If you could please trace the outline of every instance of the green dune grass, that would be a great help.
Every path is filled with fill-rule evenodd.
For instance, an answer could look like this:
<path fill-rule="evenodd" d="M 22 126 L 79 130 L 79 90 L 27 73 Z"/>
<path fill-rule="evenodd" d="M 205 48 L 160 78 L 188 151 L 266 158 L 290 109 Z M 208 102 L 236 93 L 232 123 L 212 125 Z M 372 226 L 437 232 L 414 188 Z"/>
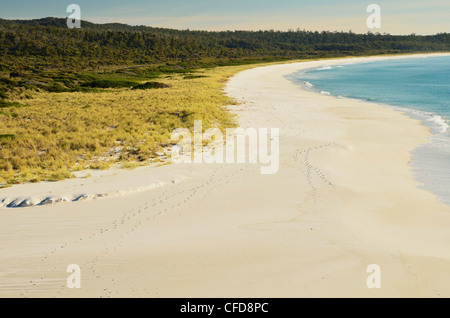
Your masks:
<path fill-rule="evenodd" d="M 46 90 L 28 90 L 9 101 L 0 101 L 0 184 L 6 186 L 19 183 L 62 180 L 73 176 L 72 172 L 85 169 L 107 169 L 112 165 L 119 163 L 124 167 L 128 167 L 148 164 L 158 158 L 157 152 L 169 144 L 172 131 L 177 128 L 186 128 L 193 129 L 194 120 L 202 120 L 204 129 L 214 126 L 223 129 L 234 126 L 236 122 L 232 114 L 226 111 L 224 106 L 233 103 L 222 91 L 227 78 L 241 70 L 255 66 L 241 65 L 199 70 L 188 77 L 183 73 L 175 73 L 158 78 L 158 85 L 148 81 L 129 80 L 128 78 L 97 82 L 89 86 L 95 91 L 53 92 Z"/>

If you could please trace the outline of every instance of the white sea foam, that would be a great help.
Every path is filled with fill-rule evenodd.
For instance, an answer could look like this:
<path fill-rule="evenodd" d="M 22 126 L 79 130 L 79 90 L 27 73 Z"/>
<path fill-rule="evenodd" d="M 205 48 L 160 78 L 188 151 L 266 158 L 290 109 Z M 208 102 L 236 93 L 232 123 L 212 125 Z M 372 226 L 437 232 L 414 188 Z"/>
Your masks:
<path fill-rule="evenodd" d="M 308 87 L 314 87 L 314 85 L 307 81 L 305 81 L 304 84 Z"/>
<path fill-rule="evenodd" d="M 436 128 L 439 133 L 443 134 L 447 132 L 450 127 L 446 120 L 442 117 L 434 113 L 418 110 L 400 107 L 395 107 L 398 109 L 407 113 L 409 113 L 418 117 L 424 121 L 424 122 L 428 122 L 432 124 L 432 126 Z"/>
<path fill-rule="evenodd" d="M 447 132 L 449 127 L 450 127 L 442 117 L 438 115 L 433 115 L 427 120 L 436 124 L 440 127 L 440 133 L 445 133 Z"/>
<path fill-rule="evenodd" d="M 321 91 L 320 93 L 324 95 L 331 95 L 331 93 L 326 91 Z"/>
<path fill-rule="evenodd" d="M 334 68 L 330 66 L 325 66 L 317 69 L 318 71 L 323 70 L 329 70 Z"/>

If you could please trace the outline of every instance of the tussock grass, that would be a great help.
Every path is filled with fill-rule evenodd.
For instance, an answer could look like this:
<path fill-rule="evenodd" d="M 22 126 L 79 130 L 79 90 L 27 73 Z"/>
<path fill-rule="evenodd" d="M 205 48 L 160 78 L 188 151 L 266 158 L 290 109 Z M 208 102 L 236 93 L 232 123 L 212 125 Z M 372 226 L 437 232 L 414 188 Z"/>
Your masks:
<path fill-rule="evenodd" d="M 8 185 L 17 183 L 60 180 L 72 177 L 72 171 L 90 168 L 97 169 L 106 169 L 117 162 L 128 168 L 138 164 L 145 164 L 158 157 L 156 153 L 169 144 L 172 131 L 177 128 L 188 128 L 193 130 L 194 120 L 202 120 L 204 129 L 214 126 L 223 130 L 236 124 L 232 115 L 226 111 L 224 106 L 233 102 L 222 93 L 223 86 L 231 75 L 256 65 L 240 65 L 201 70 L 201 77 L 193 75 L 189 80 L 185 79 L 186 74 L 180 70 L 173 70 L 170 77 L 157 79 L 166 89 L 132 90 L 130 87 L 140 83 L 126 83 L 126 87 L 104 89 L 103 86 L 111 87 L 111 81 L 98 86 L 101 90 L 94 92 L 65 92 L 31 91 L 24 97 L 17 97 L 9 102 L 0 115 L 0 184 Z M 26 98 L 27 107 L 17 107 Z M 116 81 L 120 87 L 126 81 Z"/>

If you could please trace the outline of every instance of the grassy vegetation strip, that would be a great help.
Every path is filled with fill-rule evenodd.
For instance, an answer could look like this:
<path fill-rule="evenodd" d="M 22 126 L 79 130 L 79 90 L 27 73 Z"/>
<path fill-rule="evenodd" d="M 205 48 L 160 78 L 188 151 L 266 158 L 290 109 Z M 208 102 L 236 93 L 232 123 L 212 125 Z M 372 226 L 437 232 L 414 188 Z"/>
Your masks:
<path fill-rule="evenodd" d="M 121 162 L 125 166 L 148 163 L 158 157 L 157 152 L 169 143 L 171 133 L 174 129 L 182 127 L 193 129 L 194 120 L 202 120 L 205 129 L 213 126 L 224 129 L 235 125 L 234 117 L 222 107 L 233 102 L 221 92 L 228 77 L 253 65 L 222 67 L 201 71 L 186 80 L 184 74 L 175 74 L 158 79 L 158 84 L 143 82 L 124 87 L 114 88 L 103 88 L 94 92 L 66 92 L 54 93 L 46 91 L 31 91 L 20 98 L 7 102 L 2 102 L 3 107 L 0 116 L 0 183 L 4 186 L 19 183 L 60 180 L 71 177 L 73 171 L 89 168 L 107 169 L 111 164 Z M 160 89 L 147 89 L 156 87 Z"/>

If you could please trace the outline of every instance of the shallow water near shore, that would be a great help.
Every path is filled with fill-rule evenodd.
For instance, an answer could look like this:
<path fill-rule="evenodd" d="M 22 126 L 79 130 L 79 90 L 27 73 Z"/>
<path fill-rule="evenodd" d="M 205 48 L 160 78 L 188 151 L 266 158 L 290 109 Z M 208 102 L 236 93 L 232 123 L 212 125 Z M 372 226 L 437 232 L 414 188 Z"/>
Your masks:
<path fill-rule="evenodd" d="M 333 66 L 323 66 L 317 69 L 302 71 L 289 75 L 288 79 L 308 89 L 323 94 L 365 100 L 371 102 L 382 103 L 393 107 L 416 119 L 421 120 L 431 131 L 430 143 L 425 144 L 412 151 L 412 158 L 410 165 L 413 169 L 416 180 L 420 183 L 420 187 L 432 192 L 443 202 L 450 205 L 450 65 L 450 56 L 441 56 L 375 61 L 364 63 Z"/>

